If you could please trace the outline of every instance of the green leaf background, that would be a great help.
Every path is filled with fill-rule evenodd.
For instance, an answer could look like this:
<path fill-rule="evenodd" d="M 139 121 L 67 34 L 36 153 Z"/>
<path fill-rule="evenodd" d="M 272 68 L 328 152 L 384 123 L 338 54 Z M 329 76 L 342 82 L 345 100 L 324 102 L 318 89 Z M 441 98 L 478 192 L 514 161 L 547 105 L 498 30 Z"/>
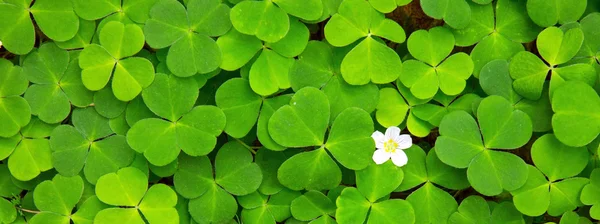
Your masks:
<path fill-rule="evenodd" d="M 325 224 L 341 223 L 394 224 L 484 224 L 593 223 L 600 220 L 600 31 L 600 3 L 588 0 L 85 0 L 0 0 L 0 224 L 172 223 Z M 395 126 L 412 139 L 412 146 L 404 150 L 409 163 L 399 168 L 391 160 L 379 165 L 372 161 L 376 145 L 372 134 Z"/>

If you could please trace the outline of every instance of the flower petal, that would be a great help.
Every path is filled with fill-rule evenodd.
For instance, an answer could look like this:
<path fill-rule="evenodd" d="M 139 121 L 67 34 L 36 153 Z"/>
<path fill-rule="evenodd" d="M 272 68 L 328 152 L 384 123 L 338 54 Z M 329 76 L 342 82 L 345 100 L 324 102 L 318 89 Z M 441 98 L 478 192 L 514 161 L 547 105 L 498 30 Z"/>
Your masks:
<path fill-rule="evenodd" d="M 379 131 L 375 131 L 371 136 L 372 137 L 376 144 L 376 148 L 382 148 L 384 147 L 385 135 Z"/>
<path fill-rule="evenodd" d="M 401 167 L 407 164 L 408 160 L 407 156 L 404 151 L 400 150 L 397 150 L 394 154 L 393 152 L 391 156 L 392 161 L 396 166 Z"/>
<path fill-rule="evenodd" d="M 379 149 L 375 151 L 372 158 L 373 158 L 374 162 L 379 165 L 384 163 L 390 159 L 391 154 L 387 152 L 383 149 Z"/>
<path fill-rule="evenodd" d="M 394 139 L 400 135 L 401 129 L 395 126 L 394 126 L 387 128 L 387 129 L 385 133 L 386 138 L 387 136 L 387 139 Z"/>
<path fill-rule="evenodd" d="M 398 145 L 397 149 L 402 150 L 407 149 L 411 147 L 413 143 L 412 144 L 412 139 L 410 135 L 406 134 L 402 134 L 394 139 L 398 144 Z"/>

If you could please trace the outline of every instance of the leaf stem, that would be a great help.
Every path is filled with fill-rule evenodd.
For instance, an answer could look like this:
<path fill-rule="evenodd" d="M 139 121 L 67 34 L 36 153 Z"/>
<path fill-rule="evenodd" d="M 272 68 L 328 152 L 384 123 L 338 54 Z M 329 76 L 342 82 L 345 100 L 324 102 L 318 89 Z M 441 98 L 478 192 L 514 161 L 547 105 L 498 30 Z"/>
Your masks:
<path fill-rule="evenodd" d="M 255 149 L 257 147 L 252 147 L 248 145 L 239 139 L 237 138 L 233 138 L 237 141 L 250 151 L 251 153 L 255 155 L 257 153 Z"/>
<path fill-rule="evenodd" d="M 31 210 L 19 207 L 18 209 L 24 212 L 36 214 L 38 214 L 41 212 L 39 211 Z"/>

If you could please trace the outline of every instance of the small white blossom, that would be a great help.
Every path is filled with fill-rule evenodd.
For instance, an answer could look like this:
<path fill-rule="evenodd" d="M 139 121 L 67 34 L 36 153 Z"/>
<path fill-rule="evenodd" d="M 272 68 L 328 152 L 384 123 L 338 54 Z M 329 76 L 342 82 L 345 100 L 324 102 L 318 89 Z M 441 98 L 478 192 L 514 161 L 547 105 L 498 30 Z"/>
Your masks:
<path fill-rule="evenodd" d="M 383 164 L 391 158 L 394 164 L 399 167 L 406 165 L 408 161 L 407 155 L 403 150 L 412 147 L 412 139 L 409 134 L 404 134 L 400 135 L 401 130 L 397 127 L 393 126 L 387 129 L 385 135 L 379 131 L 375 131 L 371 136 L 375 142 L 377 150 L 374 153 L 372 157 L 376 164 Z"/>

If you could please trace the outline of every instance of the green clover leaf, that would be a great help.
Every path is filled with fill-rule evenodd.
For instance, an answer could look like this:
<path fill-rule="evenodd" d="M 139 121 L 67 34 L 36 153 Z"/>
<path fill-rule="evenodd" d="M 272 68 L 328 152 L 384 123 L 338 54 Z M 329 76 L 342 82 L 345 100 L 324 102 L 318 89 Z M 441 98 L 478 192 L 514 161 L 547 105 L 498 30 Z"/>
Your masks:
<path fill-rule="evenodd" d="M 71 104 L 80 107 L 86 107 L 92 103 L 92 93 L 83 86 L 80 74 L 81 70 L 78 65 L 78 54 L 71 54 L 65 50 L 60 49 L 55 43 L 46 43 L 37 50 L 28 55 L 23 63 L 23 73 L 34 84 L 29 88 L 25 94 L 25 98 L 31 106 L 32 114 L 36 115 L 43 121 L 49 123 L 58 123 L 64 120 L 71 112 Z"/>
<path fill-rule="evenodd" d="M 52 159 L 49 141 L 46 139 L 43 138 L 39 139 L 22 139 L 14 149 L 14 150 L 8 159 L 8 167 L 13 177 L 21 181 L 28 181 L 38 176 L 41 172 L 49 170 L 53 168 Z"/>
<path fill-rule="evenodd" d="M 256 192 L 249 195 L 238 197 L 238 202 L 243 208 L 241 212 L 241 219 L 244 223 L 255 224 L 270 223 L 274 224 L 278 222 L 282 222 L 292 216 L 293 210 L 290 209 L 296 199 L 303 196 L 298 192 L 285 189 L 278 193 L 270 196 L 266 196 Z"/>
<path fill-rule="evenodd" d="M 385 18 L 382 13 L 377 12 L 366 1 L 354 0 L 348 0 L 342 2 L 338 9 L 338 13 L 332 16 L 325 26 L 325 36 L 328 42 L 337 47 L 344 47 L 364 37 L 344 58 L 341 65 L 341 73 L 347 83 L 354 85 L 363 85 L 371 82 L 379 84 L 388 83 L 394 81 L 399 75 L 402 62 L 396 53 L 376 39 L 372 35 L 384 38 L 397 43 L 401 43 L 405 41 L 406 37 L 405 33 L 401 26 L 391 20 Z"/>
<path fill-rule="evenodd" d="M 532 134 L 532 128 L 531 121 L 525 113 L 519 110 L 515 110 L 507 100 L 498 96 L 491 96 L 482 100 L 477 111 L 477 116 L 479 123 L 479 128 L 475 119 L 465 112 L 460 111 L 451 113 L 445 116 L 440 125 L 440 136 L 436 141 L 436 152 L 442 162 L 457 168 L 467 168 L 467 176 L 474 189 L 485 195 L 496 195 L 501 193 L 503 189 L 509 190 L 515 190 L 523 185 L 527 179 L 526 163 L 519 157 L 506 152 L 496 151 L 489 149 L 503 149 L 508 150 L 518 148 L 526 144 Z M 460 149 L 461 153 L 456 154 L 456 149 Z"/>
<path fill-rule="evenodd" d="M 21 74 L 22 69 L 18 66 L 14 66 L 11 62 L 5 59 L 0 59 L 0 106 L 2 106 L 0 112 L 0 126 L 4 127 L 0 131 L 0 138 L 7 138 L 16 135 L 22 127 L 26 126 L 31 121 L 31 109 L 26 100 L 20 96 L 27 90 L 28 84 L 28 80 L 23 76 Z M 6 157 L 0 156 L 1 159 Z"/>
<path fill-rule="evenodd" d="M 584 147 L 576 148 L 567 146 L 558 141 L 552 134 L 547 134 L 536 140 L 532 147 L 531 151 L 533 162 L 537 168 L 530 166 L 528 179 L 524 186 L 512 192 L 516 208 L 524 214 L 531 216 L 541 215 L 547 211 L 551 216 L 560 216 L 565 212 L 570 211 L 582 205 L 578 200 L 581 190 L 589 181 L 585 178 L 573 177 L 585 169 L 590 156 Z M 560 167 L 563 169 L 556 169 Z"/>
<path fill-rule="evenodd" d="M 512 85 L 513 81 L 510 76 L 509 71 L 509 64 L 506 60 L 498 59 L 490 62 L 483 67 L 480 74 L 479 81 L 482 89 L 489 95 L 497 95 L 505 98 L 512 103 L 515 108 L 524 112 L 531 118 L 534 132 L 544 132 L 552 129 L 551 120 L 553 115 L 549 94 L 542 94 L 542 97 L 538 100 L 530 100 L 522 97 L 514 90 Z M 547 91 L 547 86 L 544 91 Z"/>
<path fill-rule="evenodd" d="M 348 223 L 366 222 L 369 223 L 381 223 L 390 220 L 400 223 L 415 223 L 416 212 L 415 211 L 409 202 L 401 199 L 384 200 L 376 202 L 370 202 L 355 188 L 349 187 L 344 189 L 339 197 L 336 201 L 337 208 L 335 217 L 337 222 L 341 224 Z"/>
<path fill-rule="evenodd" d="M 152 6 L 159 0 L 139 0 L 135 1 L 119 0 L 93 0 L 89 1 L 83 0 L 73 0 L 73 7 L 78 16 L 86 20 L 97 20 L 106 17 L 108 21 L 120 17 L 124 17 L 128 20 L 138 23 L 145 23 L 148 18 L 148 13 Z"/>
<path fill-rule="evenodd" d="M 262 178 L 262 173 L 258 164 L 252 162 L 252 156 L 248 150 L 241 144 L 237 142 L 229 142 L 218 150 L 215 162 L 215 176 L 213 180 L 212 166 L 208 157 L 192 157 L 182 154 L 179 158 L 179 166 L 177 171 L 174 176 L 174 183 L 176 191 L 184 197 L 191 199 L 189 202 L 189 211 L 194 220 L 201 222 L 217 222 L 231 219 L 235 216 L 237 209 L 237 205 L 235 199 L 232 195 L 240 196 L 247 195 L 256 191 L 260 186 Z"/>
<path fill-rule="evenodd" d="M 470 185 L 467 179 L 466 170 L 452 167 L 439 160 L 433 148 L 427 155 L 419 146 L 414 145 L 405 151 L 409 159 L 407 165 L 403 166 L 404 178 L 401 184 L 395 191 L 405 191 L 416 187 L 424 183 L 426 183 L 409 195 L 407 199 L 413 206 L 415 213 L 417 223 L 436 223 L 446 221 L 455 210 L 458 205 L 455 199 L 448 193 L 440 189 L 437 185 L 450 189 L 458 190 L 467 188 Z"/>
<path fill-rule="evenodd" d="M 115 172 L 121 168 L 128 166 L 133 162 L 135 153 L 128 145 L 124 136 L 114 134 L 109 125 L 108 119 L 100 116 L 93 108 L 75 109 L 72 118 L 73 126 L 69 125 L 62 125 L 54 129 L 50 137 L 50 146 L 52 150 L 52 155 L 53 165 L 59 173 L 65 176 L 73 176 L 78 174 L 83 169 L 86 178 L 90 183 L 95 184 L 98 179 L 105 174 Z"/>
<path fill-rule="evenodd" d="M 326 217 L 329 216 L 329 217 L 335 214 L 336 207 L 335 203 L 331 201 L 332 200 L 322 193 L 317 191 L 309 191 L 293 200 L 290 207 L 292 215 L 297 219 L 303 221 L 320 220 L 327 219 Z M 317 222 L 319 221 L 312 221 Z"/>
<path fill-rule="evenodd" d="M 380 165 L 372 163 L 366 168 L 362 170 L 356 171 L 356 181 L 357 189 L 371 202 L 375 202 L 379 199 L 389 194 L 397 188 L 403 180 L 404 174 L 402 170 L 391 162 L 389 161 Z"/>
<path fill-rule="evenodd" d="M 479 196 L 469 196 L 460 203 L 458 210 L 451 215 L 448 220 L 451 223 L 461 224 L 474 223 L 489 223 L 491 218 L 491 213 L 490 208 L 486 200 Z"/>
<path fill-rule="evenodd" d="M 405 175 L 403 180 L 399 187 L 394 191 L 405 191 L 416 187 L 426 182 L 430 182 L 449 189 L 459 190 L 467 188 L 469 185 L 466 174 L 466 170 L 455 168 L 444 163 L 439 159 L 434 150 L 430 150 L 427 154 L 418 146 L 414 145 L 410 148 L 405 150 L 405 152 L 410 159 L 406 165 L 402 169 Z"/>
<path fill-rule="evenodd" d="M 375 117 L 379 124 L 385 127 L 405 125 L 411 134 L 418 137 L 423 137 L 428 136 L 432 129 L 438 126 L 441 120 L 447 113 L 457 110 L 463 110 L 471 114 L 473 113 L 472 106 L 474 102 L 480 99 L 476 94 L 466 94 L 458 98 L 455 96 L 446 96 L 441 93 L 436 94 L 432 102 L 431 99 L 419 99 L 412 94 L 409 88 L 405 87 L 398 79 L 397 84 L 398 91 L 392 88 L 381 88 L 379 101 L 377 107 Z M 446 101 L 442 100 L 444 98 L 448 99 Z"/>
<path fill-rule="evenodd" d="M 216 137 L 220 135 L 225 126 L 225 116 L 221 109 L 214 106 L 201 105 L 195 107 L 181 117 L 173 121 L 168 121 L 156 118 L 149 118 L 141 120 L 135 123 L 127 133 L 127 141 L 132 148 L 138 152 L 143 154 L 150 163 L 157 166 L 164 166 L 174 161 L 182 149 L 187 155 L 200 156 L 208 154 L 214 149 L 217 140 Z M 152 141 L 148 141 L 148 136 L 151 136 Z M 167 103 L 173 104 L 172 101 Z"/>
<path fill-rule="evenodd" d="M 554 112 L 552 119 L 552 126 L 557 139 L 568 146 L 577 147 L 584 146 L 593 141 L 600 132 L 598 125 L 597 113 L 600 109 L 600 98 L 596 92 L 587 84 L 582 82 L 574 81 L 572 82 L 567 82 L 557 89 L 552 99 L 552 108 Z"/>
<path fill-rule="evenodd" d="M 65 177 L 61 175 L 56 175 L 51 181 L 47 180 L 41 183 L 35 188 L 33 197 L 35 205 L 41 212 L 33 217 L 30 221 L 32 223 L 69 223 L 71 218 L 72 211 L 75 206 L 82 196 L 84 189 L 83 179 L 79 176 L 69 177 Z"/>
<path fill-rule="evenodd" d="M 472 14 L 471 21 L 468 26 L 462 29 L 451 29 L 455 37 L 457 46 L 469 46 L 477 44 L 470 54 L 474 64 L 474 76 L 478 78 L 481 68 L 489 62 L 496 59 L 503 59 L 508 60 L 516 53 L 524 50 L 524 48 L 520 43 L 524 43 L 533 41 L 542 29 L 533 23 L 527 14 L 525 1 L 498 0 L 496 4 L 481 5 L 470 3 Z"/>
<path fill-rule="evenodd" d="M 83 83 L 89 90 L 96 91 L 105 87 L 112 77 L 112 89 L 116 98 L 122 101 L 129 101 L 135 98 L 142 90 L 150 85 L 154 79 L 154 68 L 148 59 L 137 57 L 131 57 L 142 49 L 144 42 L 144 36 L 141 29 L 137 25 L 129 24 L 126 25 L 120 22 L 112 21 L 106 24 L 100 31 L 100 45 L 96 44 L 92 44 L 88 46 L 82 51 L 79 64 L 83 70 L 81 74 Z"/>
<path fill-rule="evenodd" d="M 171 223 L 178 219 L 178 215 L 177 211 L 174 207 L 177 202 L 177 195 L 171 188 L 163 184 L 158 184 L 152 185 L 148 190 L 147 181 L 147 176 L 137 168 L 131 167 L 127 167 L 119 170 L 117 172 L 109 173 L 99 178 L 95 190 L 99 200 L 109 205 L 122 207 L 107 208 L 101 211 L 95 217 L 94 222 L 102 223 L 106 223 L 112 220 L 127 220 L 131 223 L 144 223 L 138 212 L 138 209 L 147 221 L 154 223 Z"/>
<path fill-rule="evenodd" d="M 16 209 L 11 202 L 3 198 L 0 198 L 0 222 L 5 223 L 13 223 L 17 218 L 17 211 Z"/>
<path fill-rule="evenodd" d="M 153 48 L 161 49 L 171 46 L 168 51 L 166 63 L 170 71 L 174 74 L 181 77 L 188 77 L 199 73 L 204 74 L 213 71 L 219 67 L 222 57 L 219 48 L 211 37 L 223 35 L 230 29 L 231 25 L 228 18 L 230 10 L 228 6 L 217 0 L 193 0 L 188 3 L 186 9 L 180 2 L 173 0 L 167 1 L 160 1 L 151 8 L 150 13 L 150 19 L 147 20 L 144 30 L 148 44 Z"/>
<path fill-rule="evenodd" d="M 561 85 L 568 81 L 578 80 L 593 85 L 596 80 L 596 74 L 594 69 L 591 65 L 585 64 L 577 64 L 560 66 L 573 58 L 579 50 L 583 42 L 583 33 L 580 28 L 571 29 L 565 32 L 558 28 L 554 27 L 549 27 L 539 34 L 537 42 L 538 50 L 549 65 L 547 65 L 536 56 L 529 52 L 520 52 L 514 56 L 510 65 L 510 71 L 511 77 L 515 80 L 513 84 L 515 91 L 527 99 L 536 100 L 540 98 L 547 74 L 551 71 L 550 88 L 550 97 L 552 98 L 553 92 Z"/>
<path fill-rule="evenodd" d="M 310 41 L 305 50 L 295 62 L 290 70 L 289 77 L 292 89 L 297 91 L 307 86 L 311 86 L 317 88 L 321 88 L 325 93 L 329 99 L 331 110 L 330 119 L 333 120 L 345 109 L 352 107 L 357 107 L 369 112 L 375 110 L 376 104 L 379 97 L 379 92 L 375 84 L 370 83 L 365 85 L 358 86 L 349 84 L 344 80 L 339 71 L 341 60 L 336 60 L 340 57 L 343 57 L 346 53 L 343 48 L 333 48 L 326 43 L 317 41 Z"/>
<path fill-rule="evenodd" d="M 350 108 L 343 111 L 334 121 L 330 132 L 328 141 L 324 144 L 325 132 L 329 123 L 329 110 L 328 101 L 324 93 L 314 87 L 305 87 L 296 93 L 288 105 L 283 106 L 274 113 L 269 122 L 269 133 L 275 142 L 286 147 L 298 147 L 321 146 L 318 150 L 300 153 L 292 157 L 282 164 L 278 172 L 278 179 L 285 186 L 293 190 L 308 189 L 330 189 L 336 186 L 341 180 L 341 171 L 325 150 L 332 154 L 335 159 L 345 167 L 354 170 L 364 169 L 369 163 L 371 150 L 374 146 L 374 142 L 369 137 L 373 130 L 372 120 L 366 112 L 358 108 Z M 312 169 L 308 172 L 304 171 L 297 168 L 308 164 Z"/>
<path fill-rule="evenodd" d="M 417 60 L 413 60 L 405 61 L 400 79 L 404 85 L 410 88 L 412 93 L 419 99 L 428 99 L 433 97 L 437 93 L 439 88 L 445 95 L 457 95 L 465 89 L 466 85 L 466 81 L 471 75 L 474 67 L 473 62 L 467 54 L 463 53 L 457 53 L 449 56 L 454 46 L 454 38 L 452 33 L 447 29 L 440 27 L 428 31 L 422 30 L 416 31 L 409 37 L 408 44 L 408 48 L 410 52 Z"/>
<path fill-rule="evenodd" d="M 310 0 L 306 1 L 292 0 L 277 0 L 273 1 L 244 1 L 237 4 L 232 8 L 230 18 L 234 28 L 238 31 L 243 34 L 256 36 L 259 39 L 270 43 L 274 43 L 284 39 L 289 32 L 293 32 L 294 23 L 287 14 L 306 20 L 316 20 L 320 19 L 324 11 L 324 3 L 320 0 Z"/>
<path fill-rule="evenodd" d="M 223 62 L 220 67 L 229 71 L 237 69 L 245 65 L 249 66 L 248 80 L 253 91 L 263 96 L 269 96 L 279 91 L 290 87 L 290 83 L 288 75 L 290 68 L 294 63 L 293 57 L 297 56 L 302 53 L 308 44 L 309 36 L 309 30 L 303 23 L 296 19 L 291 19 L 289 32 L 283 38 L 276 42 L 272 43 L 262 43 L 258 38 L 243 34 L 233 29 L 218 39 L 217 43 L 222 50 L 223 56 Z M 260 51 L 256 59 L 249 65 L 249 61 Z"/>
<path fill-rule="evenodd" d="M 547 211 L 551 216 L 561 216 L 565 211 L 570 211 L 582 205 L 578 199 L 580 194 L 585 185 L 590 181 L 586 178 L 575 177 L 556 182 L 549 182 L 544 175 L 536 168 L 528 164 L 529 172 L 527 181 L 524 186 L 510 193 L 514 196 L 515 207 L 522 213 L 526 215 L 535 216 L 538 214 L 543 214 Z"/>
<path fill-rule="evenodd" d="M 0 137 L 0 159 L 8 158 L 8 162 L 7 178 L 9 169 L 13 178 L 20 181 L 28 181 L 33 179 L 38 176 L 42 172 L 52 169 L 51 153 L 47 138 L 57 125 L 49 124 L 43 122 L 36 117 L 33 117 L 27 126 L 23 127 L 20 133 L 8 138 L 4 138 Z M 13 185 L 8 183 L 7 184 L 6 196 L 13 196 L 8 193 L 19 190 L 9 186 Z M 6 182 L 11 182 L 8 178 Z"/>
<path fill-rule="evenodd" d="M 32 0 L 9 0 L 0 5 L 0 9 L 3 13 L 0 16 L 0 39 L 5 47 L 11 52 L 16 54 L 23 55 L 27 54 L 33 49 L 36 38 L 33 23 L 30 17 L 30 13 L 32 14 L 36 24 L 43 33 L 51 39 L 57 41 L 66 41 L 74 37 L 78 31 L 79 27 L 79 19 L 73 10 L 72 2 L 68 0 L 41 0 L 35 1 L 31 6 Z"/>
<path fill-rule="evenodd" d="M 592 205 L 592 206 L 589 212 L 590 216 L 594 219 L 600 219 L 600 199 L 599 195 L 600 189 L 600 169 L 594 169 L 590 176 L 590 183 L 584 186 L 581 192 L 580 199 L 583 204 L 588 205 Z"/>
<path fill-rule="evenodd" d="M 408 4 L 413 1 L 411 0 L 369 0 L 369 2 L 373 8 L 374 8 L 378 11 L 384 13 L 390 13 L 398 7 L 403 6 Z"/>
<path fill-rule="evenodd" d="M 467 1 L 463 0 L 445 0 L 439 1 L 427 0 L 419 2 L 425 14 L 433 18 L 438 19 L 443 19 L 445 23 L 454 28 L 460 29 L 468 26 L 471 21 L 472 14 L 471 10 Z"/>
<path fill-rule="evenodd" d="M 543 27 L 547 27 L 555 25 L 557 23 L 563 24 L 569 22 L 577 21 L 581 17 L 585 11 L 587 2 L 583 0 L 576 0 L 572 1 L 558 0 L 547 1 L 539 0 L 532 0 L 527 2 L 527 11 L 531 19 L 538 25 Z"/>

